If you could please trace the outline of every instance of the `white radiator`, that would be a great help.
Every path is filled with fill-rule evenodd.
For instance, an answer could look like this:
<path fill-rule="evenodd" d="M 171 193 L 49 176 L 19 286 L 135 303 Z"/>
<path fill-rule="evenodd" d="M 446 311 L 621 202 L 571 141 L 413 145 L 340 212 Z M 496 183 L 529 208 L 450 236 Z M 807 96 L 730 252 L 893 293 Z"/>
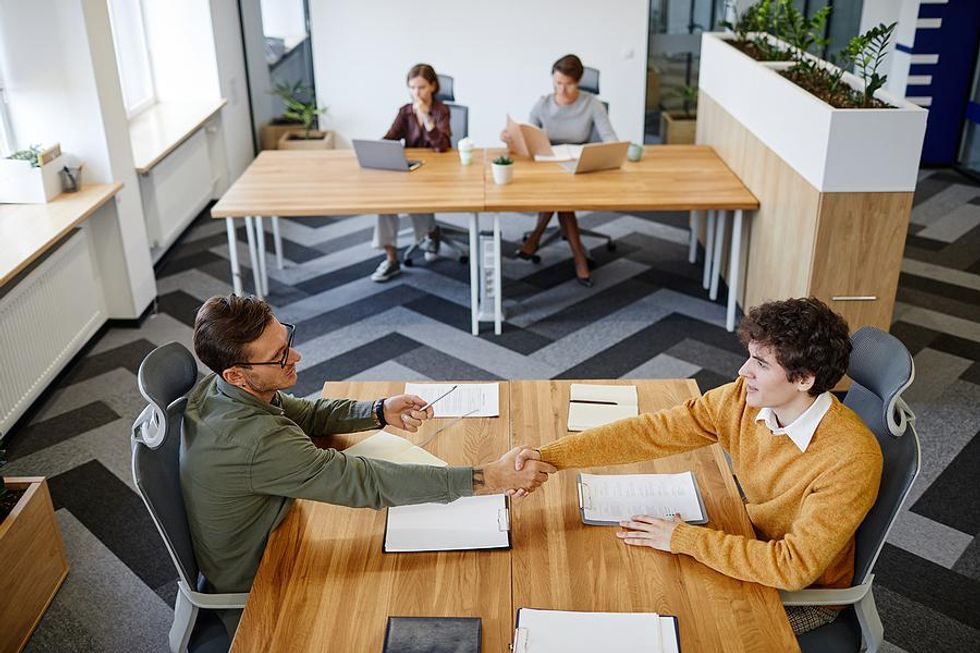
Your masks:
<path fill-rule="evenodd" d="M 79 230 L 4 296 L 0 298 L 0 435 L 4 434 L 106 320 L 105 308 L 88 241 L 89 234 L 84 230 Z"/>

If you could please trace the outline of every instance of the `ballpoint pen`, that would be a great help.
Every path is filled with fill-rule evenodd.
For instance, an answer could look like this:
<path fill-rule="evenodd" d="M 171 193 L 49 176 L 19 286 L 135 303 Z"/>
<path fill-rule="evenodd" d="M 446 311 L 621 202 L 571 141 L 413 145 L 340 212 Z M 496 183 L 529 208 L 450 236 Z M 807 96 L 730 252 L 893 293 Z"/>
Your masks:
<path fill-rule="evenodd" d="M 443 394 L 438 397 L 434 400 L 428 403 L 419 410 L 424 411 L 448 395 L 455 390 L 458 386 L 458 384 L 453 386 Z"/>

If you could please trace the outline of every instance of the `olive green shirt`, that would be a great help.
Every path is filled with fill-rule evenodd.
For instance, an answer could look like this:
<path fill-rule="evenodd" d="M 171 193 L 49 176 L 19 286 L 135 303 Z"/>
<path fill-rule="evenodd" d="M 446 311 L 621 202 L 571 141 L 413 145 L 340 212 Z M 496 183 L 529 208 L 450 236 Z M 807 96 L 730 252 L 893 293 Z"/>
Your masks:
<path fill-rule="evenodd" d="M 203 379 L 188 397 L 184 420 L 183 445 L 180 463 L 180 478 L 196 559 L 213 592 L 249 592 L 270 532 L 284 519 L 294 498 L 312 499 L 345 506 L 374 508 L 430 502 L 449 502 L 472 493 L 472 469 L 399 464 L 347 455 L 336 450 L 317 448 L 309 437 L 354 432 L 376 427 L 370 402 L 320 399 L 313 402 L 279 393 L 268 404 L 213 374 Z"/>

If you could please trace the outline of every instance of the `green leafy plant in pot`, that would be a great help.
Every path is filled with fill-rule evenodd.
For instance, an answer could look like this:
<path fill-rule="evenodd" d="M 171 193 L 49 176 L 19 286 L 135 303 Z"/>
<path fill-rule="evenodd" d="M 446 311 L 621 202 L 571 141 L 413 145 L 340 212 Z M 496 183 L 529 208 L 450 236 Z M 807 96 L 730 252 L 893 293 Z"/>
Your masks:
<path fill-rule="evenodd" d="M 664 100 L 677 109 L 665 108 L 661 113 L 661 139 L 664 144 L 691 144 L 695 143 L 696 121 L 696 114 L 698 99 L 698 89 L 694 86 L 681 86 L 673 89 L 664 95 Z"/>
<path fill-rule="evenodd" d="M 513 160 L 505 155 L 495 158 L 492 162 L 492 173 L 495 184 L 500 185 L 505 185 L 511 183 L 513 179 Z"/>

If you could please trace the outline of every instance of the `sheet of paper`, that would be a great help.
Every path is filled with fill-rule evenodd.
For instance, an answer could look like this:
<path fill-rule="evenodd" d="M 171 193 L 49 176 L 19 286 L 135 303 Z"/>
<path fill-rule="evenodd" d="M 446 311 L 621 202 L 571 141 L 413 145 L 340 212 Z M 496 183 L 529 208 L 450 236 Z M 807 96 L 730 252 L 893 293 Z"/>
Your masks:
<path fill-rule="evenodd" d="M 519 611 L 518 630 L 513 653 L 549 653 L 557 651 L 564 653 L 593 653 L 597 651 L 639 651 L 655 653 L 664 651 L 660 616 L 655 613 L 609 613 L 542 610 L 523 608 Z"/>
<path fill-rule="evenodd" d="M 638 402 L 637 387 L 633 385 L 610 385 L 588 384 L 570 384 L 570 400 L 590 402 L 637 406 Z"/>
<path fill-rule="evenodd" d="M 560 145 L 555 145 L 551 146 L 553 154 L 536 154 L 534 157 L 535 161 L 573 161 L 580 157 L 582 150 L 582 146 L 573 144 L 564 144 Z"/>
<path fill-rule="evenodd" d="M 581 474 L 583 500 L 584 518 L 591 521 L 616 522 L 627 519 L 635 515 L 650 515 L 655 517 L 670 518 L 678 511 L 687 522 L 703 521 L 704 517 L 699 501 L 693 473 L 689 471 L 677 474 L 652 474 L 606 475 Z"/>
<path fill-rule="evenodd" d="M 499 383 L 486 383 L 484 384 L 458 384 L 457 388 L 448 395 L 441 399 L 433 406 L 434 416 L 438 418 L 447 417 L 499 417 Z M 423 383 L 406 383 L 405 393 L 417 395 L 428 403 L 438 398 L 451 388 L 455 384 Z"/>
<path fill-rule="evenodd" d="M 345 455 L 361 456 L 369 458 L 409 464 L 424 464 L 436 466 L 447 466 L 447 463 L 434 455 L 401 437 L 382 430 L 350 447 L 344 450 Z"/>
<path fill-rule="evenodd" d="M 486 495 L 461 498 L 449 504 L 432 503 L 388 508 L 384 548 L 385 552 L 404 552 L 506 548 L 509 544 L 509 519 L 505 495 Z"/>
<path fill-rule="evenodd" d="M 573 403 L 569 403 L 568 422 L 567 427 L 569 431 L 576 432 L 608 424 L 623 419 L 638 416 L 638 408 L 634 405 L 597 404 L 587 403 Z"/>

